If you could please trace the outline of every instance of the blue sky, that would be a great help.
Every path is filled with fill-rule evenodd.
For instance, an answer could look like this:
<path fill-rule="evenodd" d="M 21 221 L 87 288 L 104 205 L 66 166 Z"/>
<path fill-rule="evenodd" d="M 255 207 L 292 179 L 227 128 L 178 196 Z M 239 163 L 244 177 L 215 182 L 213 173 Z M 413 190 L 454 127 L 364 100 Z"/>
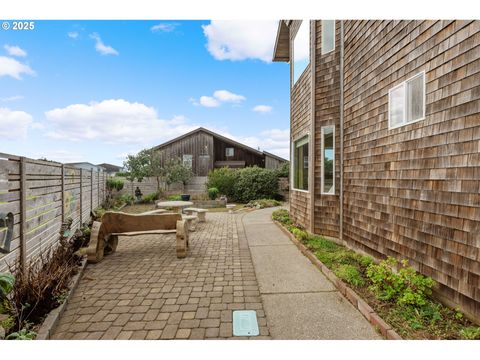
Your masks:
<path fill-rule="evenodd" d="M 44 157 L 62 162 L 84 161 L 121 164 L 125 155 L 163 142 L 199 126 L 203 126 L 255 147 L 288 157 L 289 101 L 289 64 L 270 62 L 276 31 L 276 21 L 253 22 L 249 21 L 112 21 L 35 21 L 34 30 L 0 30 L 0 151 L 37 158 Z"/>

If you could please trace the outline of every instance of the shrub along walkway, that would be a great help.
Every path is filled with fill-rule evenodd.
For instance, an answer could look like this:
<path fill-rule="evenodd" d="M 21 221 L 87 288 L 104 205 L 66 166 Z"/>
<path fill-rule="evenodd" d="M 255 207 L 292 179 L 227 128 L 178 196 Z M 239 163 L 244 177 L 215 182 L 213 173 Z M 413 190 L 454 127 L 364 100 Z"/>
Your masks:
<path fill-rule="evenodd" d="M 270 333 L 273 339 L 381 339 L 369 323 L 313 264 L 306 258 L 290 240 L 271 220 L 271 214 L 276 209 L 270 208 L 244 214 L 242 220 L 251 253 L 265 312 L 267 317 Z"/>

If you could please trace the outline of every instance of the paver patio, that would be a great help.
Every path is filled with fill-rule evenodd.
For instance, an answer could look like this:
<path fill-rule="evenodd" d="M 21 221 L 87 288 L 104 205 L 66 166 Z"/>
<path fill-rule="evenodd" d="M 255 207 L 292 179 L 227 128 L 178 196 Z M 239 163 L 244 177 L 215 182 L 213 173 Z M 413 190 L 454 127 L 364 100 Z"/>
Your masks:
<path fill-rule="evenodd" d="M 149 235 L 120 239 L 117 252 L 105 258 L 101 263 L 88 266 L 83 277 L 53 335 L 54 339 L 242 339 L 232 335 L 232 310 L 257 310 L 260 335 L 251 339 L 380 339 L 369 323 L 301 253 L 270 219 L 273 208 L 243 214 L 209 213 L 207 223 L 200 223 L 196 231 L 191 233 L 189 256 L 184 259 L 176 259 L 174 243 L 175 234 L 161 237 Z"/>
<path fill-rule="evenodd" d="M 187 339 L 232 338 L 232 310 L 242 309 L 257 310 L 260 335 L 254 339 L 269 339 L 269 333 L 254 269 L 245 237 L 238 233 L 237 215 L 222 213 L 209 213 L 207 222 L 198 224 L 197 231 L 190 233 L 190 250 L 187 259 L 177 259 L 175 253 L 175 235 L 169 235 L 159 238 L 151 235 L 120 239 L 117 252 L 105 258 L 101 263 L 88 265 L 84 275 L 53 335 L 52 339 Z"/>

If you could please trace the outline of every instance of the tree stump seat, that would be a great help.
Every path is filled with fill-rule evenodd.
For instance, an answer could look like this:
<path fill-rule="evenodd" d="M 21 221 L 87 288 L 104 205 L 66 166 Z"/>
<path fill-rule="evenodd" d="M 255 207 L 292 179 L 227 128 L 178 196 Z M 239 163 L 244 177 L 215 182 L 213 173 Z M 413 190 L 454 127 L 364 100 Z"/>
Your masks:
<path fill-rule="evenodd" d="M 207 209 L 197 208 L 189 207 L 191 208 L 188 208 L 184 209 L 184 212 L 189 215 L 196 215 L 198 218 L 198 222 L 206 222 L 206 214 L 208 211 Z"/>

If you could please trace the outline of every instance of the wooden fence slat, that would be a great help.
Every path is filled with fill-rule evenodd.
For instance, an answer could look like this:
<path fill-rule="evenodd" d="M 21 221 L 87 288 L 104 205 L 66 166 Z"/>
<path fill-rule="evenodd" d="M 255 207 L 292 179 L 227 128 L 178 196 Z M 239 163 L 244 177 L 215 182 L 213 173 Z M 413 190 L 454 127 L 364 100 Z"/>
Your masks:
<path fill-rule="evenodd" d="M 20 215 L 21 221 L 20 244 L 20 265 L 24 270 L 25 268 L 27 256 L 26 251 L 26 230 L 27 218 L 26 214 L 27 208 L 26 204 L 27 196 L 27 191 L 28 191 L 26 179 L 26 172 L 27 166 L 25 157 L 21 157 L 20 160 L 21 189 L 20 194 Z"/>

